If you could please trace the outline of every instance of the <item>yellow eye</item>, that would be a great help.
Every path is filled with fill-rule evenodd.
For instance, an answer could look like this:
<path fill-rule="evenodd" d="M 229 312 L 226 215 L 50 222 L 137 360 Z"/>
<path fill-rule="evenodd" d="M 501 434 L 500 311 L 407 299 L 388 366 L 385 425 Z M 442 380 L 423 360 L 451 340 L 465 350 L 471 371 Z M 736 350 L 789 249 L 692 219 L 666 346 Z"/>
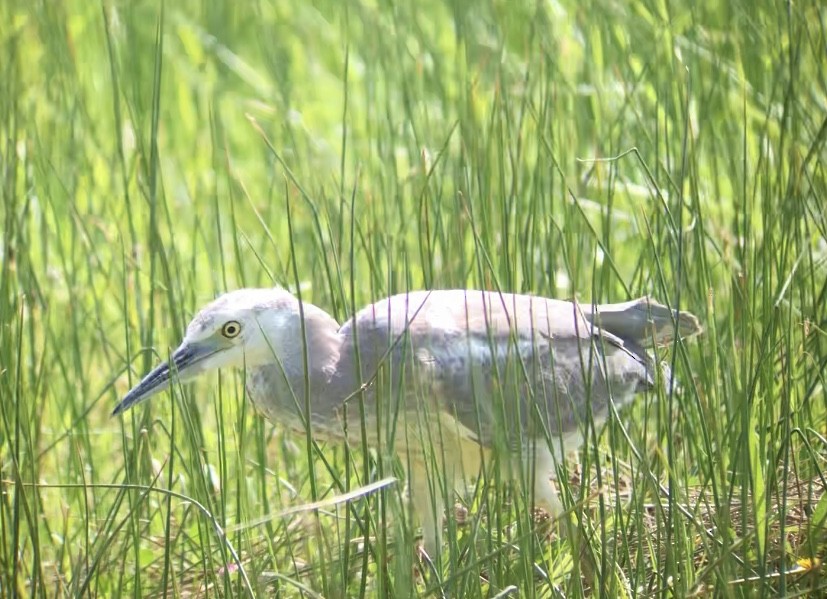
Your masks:
<path fill-rule="evenodd" d="M 239 322 L 235 321 L 229 321 L 222 326 L 221 333 L 226 338 L 230 339 L 234 338 L 238 336 L 241 330 L 241 326 Z"/>

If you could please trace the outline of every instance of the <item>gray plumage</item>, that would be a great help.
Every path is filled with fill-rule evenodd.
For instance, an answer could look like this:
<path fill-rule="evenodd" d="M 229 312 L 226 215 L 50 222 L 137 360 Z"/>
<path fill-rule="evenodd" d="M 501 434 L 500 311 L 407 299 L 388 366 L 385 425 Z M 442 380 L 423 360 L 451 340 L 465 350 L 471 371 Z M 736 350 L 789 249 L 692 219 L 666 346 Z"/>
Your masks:
<path fill-rule="evenodd" d="M 205 307 L 190 323 L 183 344 L 173 353 L 172 364 L 182 381 L 206 370 L 226 366 L 245 367 L 249 398 L 268 419 L 293 429 L 303 430 L 307 422 L 318 437 L 360 439 L 361 414 L 364 409 L 369 443 L 394 447 L 408 468 L 412 501 L 423 523 L 426 547 L 433 552 L 439 545 L 438 506 L 429 464 L 434 458 L 447 485 L 461 487 L 466 476 L 476 476 L 484 461 L 505 451 L 530 459 L 536 471 L 535 500 L 556 515 L 563 509 L 549 481 L 562 453 L 579 445 L 586 422 L 603 423 L 613 402 L 617 408 L 671 375 L 648 354 L 647 348 L 701 333 L 699 321 L 690 313 L 673 311 L 647 297 L 619 304 L 590 305 L 531 296 L 468 290 L 417 291 L 384 299 L 363 309 L 341 326 L 323 310 L 280 289 L 243 289 L 225 294 Z M 145 377 L 114 410 L 117 414 L 169 385 L 170 367 L 163 364 Z"/>

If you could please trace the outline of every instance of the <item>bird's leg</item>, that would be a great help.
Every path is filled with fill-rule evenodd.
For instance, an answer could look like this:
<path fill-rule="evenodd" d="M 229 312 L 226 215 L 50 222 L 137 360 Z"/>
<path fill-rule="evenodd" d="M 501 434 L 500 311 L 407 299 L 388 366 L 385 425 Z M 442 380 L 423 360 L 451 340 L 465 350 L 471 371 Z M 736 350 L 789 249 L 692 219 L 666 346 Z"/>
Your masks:
<path fill-rule="evenodd" d="M 546 472 L 540 473 L 538 472 L 535 476 L 534 487 L 535 505 L 542 508 L 555 520 L 559 518 L 564 512 L 564 507 L 555 489 L 553 480 L 555 480 L 553 476 L 549 477 Z"/>
<path fill-rule="evenodd" d="M 420 459 L 412 459 L 409 468 L 409 494 L 414 514 L 423 528 L 422 558 L 427 556 L 433 563 L 439 565 L 442 539 L 441 494 L 438 480 L 430 480 L 427 465 Z"/>
<path fill-rule="evenodd" d="M 557 460 L 544 441 L 538 441 L 535 447 L 527 448 L 526 459 L 533 461 L 533 481 L 534 501 L 536 506 L 545 509 L 552 518 L 556 520 L 565 512 L 564 507 L 553 485 L 552 480 L 556 479 L 556 468 Z"/>
<path fill-rule="evenodd" d="M 587 581 L 592 585 L 596 579 L 597 566 L 594 557 L 588 546 L 589 541 L 585 529 L 577 522 L 571 522 L 570 518 L 561 518 L 565 513 L 565 509 L 554 487 L 557 459 L 544 442 L 539 442 L 536 448 L 534 467 L 534 489 L 535 505 L 546 510 L 555 521 L 560 537 L 567 540 L 575 559 L 579 560 L 580 570 Z"/>

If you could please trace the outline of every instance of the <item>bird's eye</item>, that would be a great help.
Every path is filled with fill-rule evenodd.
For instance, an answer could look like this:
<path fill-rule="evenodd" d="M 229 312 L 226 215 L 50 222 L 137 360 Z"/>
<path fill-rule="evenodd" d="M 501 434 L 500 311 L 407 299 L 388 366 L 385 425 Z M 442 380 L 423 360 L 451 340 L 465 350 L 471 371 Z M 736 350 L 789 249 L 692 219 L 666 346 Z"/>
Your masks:
<path fill-rule="evenodd" d="M 221 332 L 224 337 L 230 339 L 234 338 L 239 335 L 241 330 L 241 326 L 239 322 L 235 321 L 229 321 L 222 326 Z"/>

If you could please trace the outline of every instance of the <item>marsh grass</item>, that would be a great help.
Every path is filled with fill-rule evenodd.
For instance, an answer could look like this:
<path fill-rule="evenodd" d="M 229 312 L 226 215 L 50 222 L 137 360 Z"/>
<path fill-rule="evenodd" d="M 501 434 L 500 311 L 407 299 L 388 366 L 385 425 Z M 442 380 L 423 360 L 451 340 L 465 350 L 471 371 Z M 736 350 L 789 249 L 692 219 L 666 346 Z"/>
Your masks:
<path fill-rule="evenodd" d="M 72 2 L 35 4 L 14 0 L 0 4 L 0 182 L 2 226 L 0 293 L 0 596 L 584 596 L 799 596 L 824 592 L 827 322 L 827 181 L 825 177 L 827 16 L 821 3 L 701 2 L 688 7 L 648 2 L 446 2 L 390 3 Z M 355 442 L 342 446 L 288 433 L 253 414 L 241 376 L 229 373 L 180 387 L 114 420 L 109 413 L 126 390 L 177 343 L 190 315 L 215 294 L 237 286 L 284 284 L 343 320 L 358 307 L 394 292 L 417 288 L 480 287 L 609 302 L 645 293 L 699 314 L 707 330 L 696 343 L 676 343 L 662 353 L 681 385 L 641 399 L 589 436 L 578 462 L 561 465 L 559 487 L 568 511 L 566 520 L 550 527 L 519 486 L 477 482 L 446 520 L 446 560 L 439 571 L 413 572 L 408 564 L 416 533 L 405 520 L 401 484 L 400 466 Z"/>

